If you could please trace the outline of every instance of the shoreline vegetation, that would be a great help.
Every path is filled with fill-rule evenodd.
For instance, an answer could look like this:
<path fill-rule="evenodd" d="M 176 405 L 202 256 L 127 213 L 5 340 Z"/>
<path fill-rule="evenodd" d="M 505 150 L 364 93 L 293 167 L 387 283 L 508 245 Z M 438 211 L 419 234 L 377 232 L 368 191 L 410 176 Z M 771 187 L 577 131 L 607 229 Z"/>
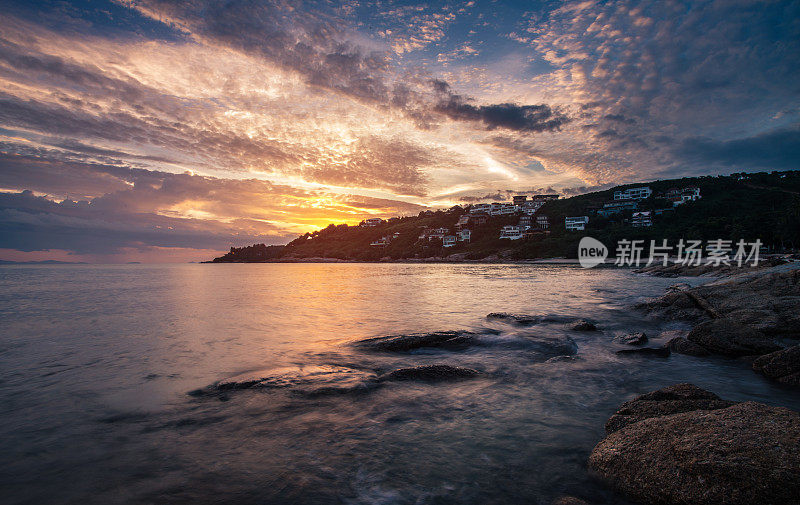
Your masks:
<path fill-rule="evenodd" d="M 228 253 L 203 263 L 334 262 L 511 263 L 547 259 L 576 259 L 579 240 L 586 235 L 595 238 L 607 246 L 612 257 L 620 240 L 667 241 L 673 247 L 679 239 L 708 241 L 717 240 L 760 240 L 765 253 L 795 252 L 800 246 L 800 171 L 686 178 L 625 185 L 568 198 L 551 199 L 549 194 L 533 212 L 518 211 L 497 215 L 475 213 L 475 205 L 454 206 L 445 210 L 419 212 L 417 216 L 393 217 L 387 220 L 375 219 L 355 226 L 330 224 L 326 228 L 304 234 L 285 245 L 256 244 L 243 247 L 232 247 Z M 652 189 L 652 195 L 645 199 L 625 201 L 637 208 L 624 208 L 609 214 L 604 206 L 614 201 L 614 191 L 645 187 Z M 675 206 L 669 201 L 660 197 L 682 187 L 699 188 L 701 198 Z M 565 228 L 565 218 L 585 215 L 589 218 L 584 230 L 572 231 Z M 513 240 L 501 237 L 509 227 L 518 228 L 527 216 L 531 228 Z M 651 225 L 643 226 L 634 217 L 634 211 L 652 213 Z M 468 238 L 455 240 L 446 248 L 444 239 L 468 229 Z"/>

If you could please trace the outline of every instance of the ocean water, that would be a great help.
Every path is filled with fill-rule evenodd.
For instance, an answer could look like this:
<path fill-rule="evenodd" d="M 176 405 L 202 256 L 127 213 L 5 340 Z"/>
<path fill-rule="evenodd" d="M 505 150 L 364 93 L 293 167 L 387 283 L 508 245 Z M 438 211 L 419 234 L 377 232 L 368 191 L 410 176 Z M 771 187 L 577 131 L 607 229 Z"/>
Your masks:
<path fill-rule="evenodd" d="M 439 504 L 548 503 L 565 493 L 601 503 L 626 503 L 590 477 L 585 464 L 592 448 L 603 436 L 603 423 L 623 401 L 645 392 L 679 382 L 691 382 L 732 400 L 755 400 L 800 410 L 800 395 L 753 374 L 743 361 L 674 355 L 666 359 L 615 355 L 614 334 L 644 330 L 657 345 L 687 327 L 651 320 L 630 308 L 638 299 L 660 295 L 669 284 L 701 280 L 648 278 L 617 269 L 586 270 L 571 266 L 531 265 L 310 264 L 227 264 L 223 265 L 1 266 L 0 273 L 0 501 L 5 504 Z M 406 353 L 374 353 L 350 345 L 366 337 L 438 330 L 474 330 L 482 344 L 462 350 L 429 350 Z M 315 381 L 332 367 L 367 374 L 423 364 L 450 364 L 482 371 L 480 378 L 453 382 L 388 381 L 377 387 L 358 387 L 359 376 L 330 384 Z M 271 387 L 202 395 L 195 392 L 234 377 L 274 377 Z M 570 337 L 578 344 L 577 359 L 551 359 L 530 341 Z M 485 319 L 486 313 L 498 311 L 550 316 L 548 321 L 524 329 Z M 581 333 L 566 329 L 564 322 L 572 318 L 593 319 L 603 331 Z"/>

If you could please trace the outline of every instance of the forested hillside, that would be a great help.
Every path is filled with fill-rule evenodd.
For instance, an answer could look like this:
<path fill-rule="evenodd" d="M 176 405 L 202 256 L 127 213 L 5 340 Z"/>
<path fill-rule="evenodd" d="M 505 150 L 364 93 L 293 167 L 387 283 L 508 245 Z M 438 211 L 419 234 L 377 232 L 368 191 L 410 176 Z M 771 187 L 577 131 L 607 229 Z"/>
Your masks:
<path fill-rule="evenodd" d="M 658 181 L 620 186 L 608 190 L 547 202 L 537 211 L 536 216 L 547 215 L 550 225 L 547 234 L 538 233 L 520 240 L 499 239 L 500 232 L 504 225 L 517 225 L 521 215 L 490 216 L 485 224 L 470 224 L 471 240 L 448 248 L 443 248 L 441 240 L 419 239 L 421 232 L 426 229 L 447 228 L 452 231 L 460 217 L 469 212 L 469 207 L 456 206 L 451 209 L 422 213 L 418 216 L 394 218 L 373 227 L 332 224 L 323 229 L 302 235 L 285 246 L 258 245 L 234 249 L 213 262 L 252 262 L 307 258 L 330 258 L 366 261 L 449 257 L 453 259 L 475 260 L 488 258 L 527 259 L 547 257 L 575 257 L 579 239 L 588 234 L 611 246 L 621 239 L 670 240 L 670 244 L 681 238 L 705 240 L 721 239 L 754 241 L 759 238 L 771 251 L 796 250 L 800 245 L 800 171 L 713 176 Z M 628 210 L 606 218 L 595 213 L 603 204 L 613 200 L 613 191 L 648 185 L 653 191 L 653 196 L 639 202 L 639 211 L 672 209 L 654 217 L 651 227 L 633 227 L 629 222 L 633 211 Z M 671 202 L 656 197 L 672 188 L 689 187 L 699 187 L 703 198 L 673 208 Z M 585 231 L 566 231 L 564 217 L 589 215 L 589 222 Z M 387 245 L 375 247 L 370 244 L 385 237 L 389 238 Z"/>

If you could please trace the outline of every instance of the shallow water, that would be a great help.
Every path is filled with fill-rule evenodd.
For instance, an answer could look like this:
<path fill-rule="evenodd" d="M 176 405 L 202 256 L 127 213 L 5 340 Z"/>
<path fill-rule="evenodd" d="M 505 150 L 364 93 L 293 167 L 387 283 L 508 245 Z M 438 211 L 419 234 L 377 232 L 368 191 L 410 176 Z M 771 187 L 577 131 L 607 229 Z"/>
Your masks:
<path fill-rule="evenodd" d="M 300 503 L 345 504 L 546 503 L 565 493 L 604 503 L 625 502 L 593 481 L 586 472 L 587 455 L 603 435 L 604 422 L 620 403 L 638 394 L 678 382 L 691 382 L 732 400 L 755 400 L 800 410 L 800 395 L 751 373 L 744 361 L 673 356 L 666 358 L 618 357 L 610 340 L 617 332 L 644 331 L 658 343 L 661 332 L 684 329 L 680 324 L 652 321 L 628 308 L 642 297 L 659 295 L 670 284 L 700 280 L 648 278 L 615 269 L 587 270 L 569 266 L 527 265 L 305 264 L 0 266 L 0 488 L 3 504 L 119 503 Z M 334 364 L 377 373 L 419 364 L 450 364 L 482 371 L 481 378 L 452 382 L 386 382 L 375 388 L 345 388 L 337 394 L 308 394 L 307 377 Z M 355 340 L 382 335 L 439 330 L 472 330 L 481 335 L 481 344 L 464 350 L 421 350 L 409 353 L 374 353 L 348 345 Z M 496 311 L 593 319 L 603 331 L 582 333 L 567 330 L 562 322 L 549 322 L 522 329 L 484 318 Z M 224 396 L 187 394 L 232 377 L 279 374 L 280 387 L 228 392 Z M 525 343 L 540 337 L 568 337 L 578 343 L 578 360 L 553 361 Z"/>

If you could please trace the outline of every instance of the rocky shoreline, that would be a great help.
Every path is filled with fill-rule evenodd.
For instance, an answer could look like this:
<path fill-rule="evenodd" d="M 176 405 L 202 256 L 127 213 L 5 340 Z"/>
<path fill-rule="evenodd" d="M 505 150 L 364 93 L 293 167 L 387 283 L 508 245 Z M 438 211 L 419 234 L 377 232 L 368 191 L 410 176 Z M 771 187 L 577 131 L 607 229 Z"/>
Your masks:
<path fill-rule="evenodd" d="M 756 402 L 733 402 L 688 383 L 666 386 L 623 403 L 605 424 L 606 435 L 594 448 L 587 462 L 591 475 L 636 503 L 662 505 L 706 504 L 711 505 L 800 504 L 800 413 Z M 236 391 L 287 389 L 292 393 L 307 396 L 368 393 L 409 381 L 433 383 L 489 379 L 492 371 L 453 365 L 449 357 L 475 348 L 525 351 L 534 362 L 547 363 L 578 360 L 576 338 L 585 332 L 604 332 L 592 321 L 566 316 L 492 312 L 484 320 L 495 325 L 481 328 L 381 336 L 344 343 L 360 353 L 348 363 L 329 363 L 255 372 L 227 379 L 190 393 L 197 397 L 213 397 L 223 401 Z M 617 355 L 653 359 L 668 358 L 672 352 L 707 359 L 732 359 L 748 361 L 754 371 L 775 382 L 777 387 L 800 387 L 800 264 L 790 263 L 748 271 L 692 287 L 687 284 L 674 284 L 660 297 L 644 301 L 634 308 L 651 318 L 689 323 L 693 328 L 657 346 L 641 331 L 609 336 Z M 374 366 L 368 356 L 405 356 L 413 360 L 405 366 Z M 533 326 L 550 325 L 564 332 L 561 337 L 531 331 Z M 564 496 L 552 503 L 563 505 L 591 504 L 580 497 Z M 414 357 L 433 352 L 437 360 L 420 362 Z M 661 335 L 655 342 L 667 340 Z"/>
<path fill-rule="evenodd" d="M 783 505 L 800 503 L 800 413 L 755 402 L 733 403 L 691 384 L 678 384 L 645 394 L 623 404 L 605 425 L 606 437 L 596 445 L 589 458 L 589 469 L 598 478 L 635 502 L 658 505 L 696 504 L 700 505 L 747 504 Z M 691 322 L 694 326 L 685 337 L 675 337 L 664 346 L 667 351 L 707 358 L 718 357 L 743 359 L 751 362 L 754 371 L 785 385 L 800 386 L 800 272 L 799 266 L 790 264 L 759 269 L 694 287 L 683 284 L 673 286 L 661 297 L 643 303 L 636 307 L 653 317 Z M 641 334 L 620 338 L 619 343 L 642 345 L 646 339 Z M 571 496 L 555 503 L 587 503 Z M 666 268 L 667 277 L 678 269 Z"/>

